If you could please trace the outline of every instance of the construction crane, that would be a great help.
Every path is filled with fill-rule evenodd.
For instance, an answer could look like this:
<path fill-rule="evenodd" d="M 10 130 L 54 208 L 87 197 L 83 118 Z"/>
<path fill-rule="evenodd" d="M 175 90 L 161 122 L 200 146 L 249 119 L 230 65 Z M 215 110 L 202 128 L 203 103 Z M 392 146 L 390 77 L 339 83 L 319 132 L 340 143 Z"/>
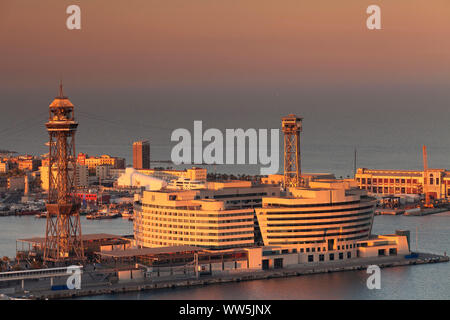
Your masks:
<path fill-rule="evenodd" d="M 431 203 L 430 195 L 428 187 L 428 173 L 427 175 L 428 169 L 428 164 L 427 149 L 425 145 L 423 145 L 423 179 L 424 183 L 423 186 L 423 190 L 425 197 L 425 207 L 429 208 L 434 206 Z"/>

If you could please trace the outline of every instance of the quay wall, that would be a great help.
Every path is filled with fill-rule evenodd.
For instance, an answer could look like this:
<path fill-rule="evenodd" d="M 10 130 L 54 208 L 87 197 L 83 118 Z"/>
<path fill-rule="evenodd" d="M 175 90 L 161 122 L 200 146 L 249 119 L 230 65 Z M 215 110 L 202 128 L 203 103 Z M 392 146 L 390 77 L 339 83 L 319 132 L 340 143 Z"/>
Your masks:
<path fill-rule="evenodd" d="M 395 260 L 383 260 L 377 261 L 373 259 L 370 261 L 354 261 L 348 265 L 340 266 L 325 265 L 305 266 L 301 266 L 294 268 L 274 269 L 255 272 L 242 272 L 225 275 L 218 277 L 208 277 L 196 279 L 180 279 L 156 282 L 142 281 L 136 281 L 124 283 L 106 284 L 102 286 L 88 287 L 78 290 L 51 291 L 31 292 L 33 295 L 32 299 L 63 299 L 87 296 L 132 292 L 170 288 L 198 286 L 224 283 L 267 279 L 298 276 L 314 274 L 360 270 L 364 270 L 370 265 L 375 264 L 381 268 L 405 266 L 434 263 L 448 262 L 450 257 L 440 255 L 420 253 L 417 258 L 411 258 L 399 257 Z"/>

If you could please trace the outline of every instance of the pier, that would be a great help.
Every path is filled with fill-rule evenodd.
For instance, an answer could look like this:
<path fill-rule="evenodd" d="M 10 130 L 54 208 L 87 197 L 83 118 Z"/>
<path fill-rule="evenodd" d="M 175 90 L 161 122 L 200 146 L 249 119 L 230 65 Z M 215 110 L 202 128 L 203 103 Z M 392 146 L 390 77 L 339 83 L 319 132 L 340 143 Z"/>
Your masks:
<path fill-rule="evenodd" d="M 251 270 L 243 272 L 232 272 L 216 275 L 183 278 L 165 277 L 150 279 L 138 279 L 125 282 L 113 281 L 95 281 L 93 276 L 86 282 L 82 284 L 82 288 L 78 290 L 64 290 L 52 291 L 50 287 L 37 287 L 29 286 L 25 290 L 19 287 L 15 288 L 16 292 L 8 294 L 9 299 L 35 299 L 39 300 L 48 299 L 64 299 L 87 296 L 132 292 L 170 288 L 200 286 L 223 283 L 269 279 L 310 275 L 315 274 L 361 270 L 365 270 L 370 265 L 376 265 L 382 268 L 408 266 L 424 264 L 448 262 L 450 257 L 435 254 L 425 253 L 418 253 L 417 255 L 413 254 L 408 257 L 402 256 L 394 256 L 363 258 L 359 258 L 343 261 L 328 262 L 305 264 L 279 269 L 263 270 L 257 271 Z M 86 270 L 82 274 L 89 274 Z"/>

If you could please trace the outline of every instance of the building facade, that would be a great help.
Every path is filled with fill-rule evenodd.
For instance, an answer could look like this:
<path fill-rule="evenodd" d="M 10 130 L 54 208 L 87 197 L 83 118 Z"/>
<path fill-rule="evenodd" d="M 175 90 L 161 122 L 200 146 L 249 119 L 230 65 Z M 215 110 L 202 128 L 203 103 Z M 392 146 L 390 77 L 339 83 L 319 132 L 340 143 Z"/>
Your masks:
<path fill-rule="evenodd" d="M 137 141 L 133 143 L 133 168 L 138 170 L 141 169 L 150 169 L 150 143 L 147 141 Z"/>
<path fill-rule="evenodd" d="M 75 185 L 78 188 L 88 188 L 89 186 L 89 174 L 88 167 L 86 166 L 81 165 L 77 164 L 77 174 L 76 178 Z M 49 170 L 48 163 L 46 166 L 42 166 L 39 168 L 40 172 L 41 184 L 41 188 L 46 191 L 48 191 L 49 187 Z M 69 176 L 73 178 L 73 170 L 69 170 Z"/>
<path fill-rule="evenodd" d="M 247 181 L 239 182 L 208 183 L 208 188 L 201 190 L 178 190 L 144 191 L 135 204 L 134 234 L 137 245 L 141 247 L 150 247 L 188 245 L 197 246 L 212 249 L 221 249 L 253 246 L 258 236 L 254 208 L 260 206 L 263 196 L 277 194 L 279 188 L 270 186 L 253 186 Z"/>
<path fill-rule="evenodd" d="M 283 247 L 286 252 L 301 253 L 300 257 L 307 262 L 331 261 L 356 257 L 359 241 L 366 240 L 370 238 L 376 202 L 374 198 L 368 197 L 366 191 L 359 190 L 355 182 L 350 180 L 324 180 L 320 181 L 310 181 L 308 187 L 289 188 L 285 195 L 277 197 L 264 197 L 262 207 L 255 209 L 263 240 L 265 246 Z"/>
<path fill-rule="evenodd" d="M 428 169 L 424 171 L 404 170 L 382 170 L 359 168 L 356 173 L 355 179 L 360 189 L 364 189 L 371 193 L 379 195 L 388 195 L 403 194 L 418 195 L 422 194 L 426 191 L 433 199 L 450 199 L 450 171 L 442 169 Z"/>
<path fill-rule="evenodd" d="M 7 161 L 3 162 L 4 161 L 0 161 L 0 173 L 7 173 L 9 170 L 9 165 Z"/>

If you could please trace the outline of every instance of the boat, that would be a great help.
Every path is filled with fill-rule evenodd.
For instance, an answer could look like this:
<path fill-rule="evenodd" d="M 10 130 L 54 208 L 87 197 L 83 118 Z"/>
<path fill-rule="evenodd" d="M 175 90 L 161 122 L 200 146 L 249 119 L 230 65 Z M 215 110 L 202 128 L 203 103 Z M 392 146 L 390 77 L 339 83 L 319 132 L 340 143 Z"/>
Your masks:
<path fill-rule="evenodd" d="M 47 213 L 46 212 L 42 212 L 37 214 L 34 216 L 37 218 L 45 218 L 47 217 Z"/>
<path fill-rule="evenodd" d="M 127 211 L 123 211 L 121 214 L 122 218 L 124 219 L 128 219 L 133 216 L 133 213 Z"/>

